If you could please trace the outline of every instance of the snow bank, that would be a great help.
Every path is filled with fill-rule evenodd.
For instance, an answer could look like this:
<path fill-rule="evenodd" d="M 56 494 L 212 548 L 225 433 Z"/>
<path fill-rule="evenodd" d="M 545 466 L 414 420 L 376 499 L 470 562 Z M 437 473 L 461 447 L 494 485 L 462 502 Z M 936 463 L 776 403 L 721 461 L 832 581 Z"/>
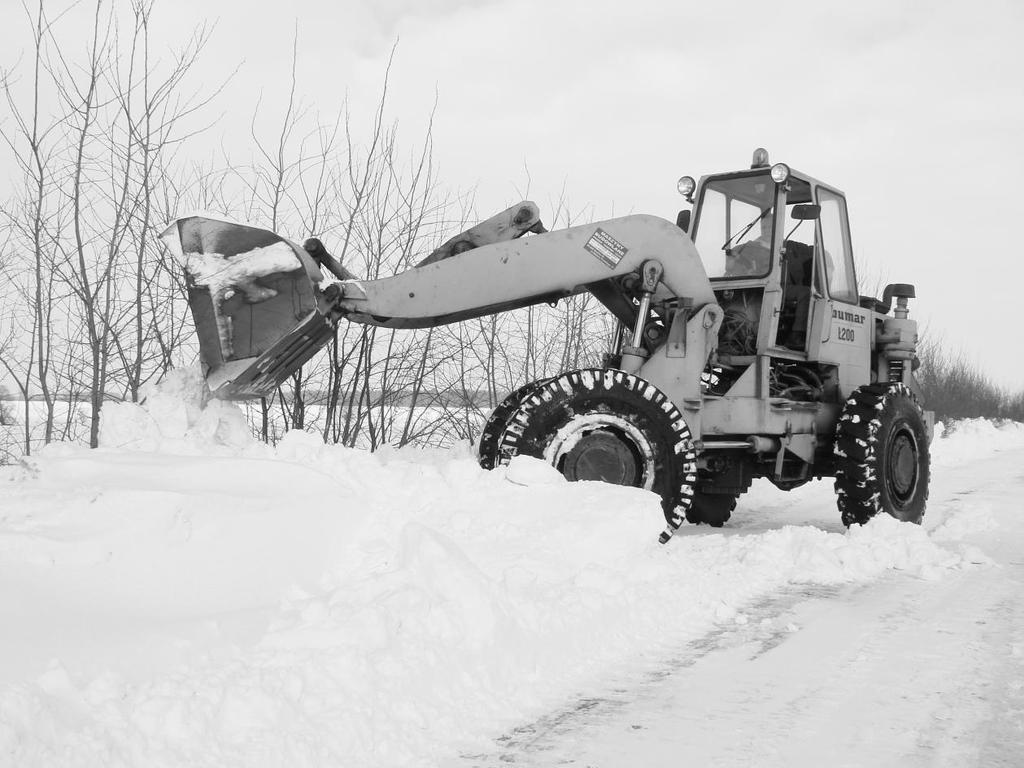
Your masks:
<path fill-rule="evenodd" d="M 1024 424 L 1017 422 L 995 422 L 981 418 L 960 420 L 949 424 L 936 423 L 936 436 L 932 444 L 932 456 L 933 464 L 939 467 L 954 466 L 968 460 L 1003 450 L 1010 450 L 1024 446 Z"/>
<path fill-rule="evenodd" d="M 565 483 L 543 463 L 524 458 L 491 473 L 478 469 L 470 450 L 365 452 L 325 445 L 314 435 L 291 433 L 273 450 L 251 441 L 233 405 L 204 402 L 196 375 L 183 371 L 150 393 L 144 405 L 108 409 L 99 452 L 65 446 L 46 452 L 7 487 L 0 509 L 0 618 L 7 629 L 0 641 L 0 760 L 13 765 L 343 765 L 370 766 L 434 765 L 462 748 L 484 747 L 497 730 L 565 697 L 613 663 L 678 646 L 724 623 L 741 623 L 752 605 L 794 585 L 860 583 L 894 571 L 929 580 L 984 560 L 962 540 L 981 519 L 968 507 L 950 512 L 935 532 L 883 518 L 841 534 L 802 524 L 753 533 L 688 529 L 663 548 L 655 542 L 662 523 L 659 500 L 646 491 L 594 483 Z M 993 438 L 968 430 L 936 442 L 936 460 L 955 453 L 964 441 L 983 451 Z"/>

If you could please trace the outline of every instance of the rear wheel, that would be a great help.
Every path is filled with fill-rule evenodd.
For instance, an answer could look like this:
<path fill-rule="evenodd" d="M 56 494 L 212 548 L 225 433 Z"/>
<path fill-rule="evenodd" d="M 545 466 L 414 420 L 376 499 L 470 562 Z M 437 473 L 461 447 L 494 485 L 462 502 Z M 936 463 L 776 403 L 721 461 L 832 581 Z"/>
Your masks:
<path fill-rule="evenodd" d="M 904 384 L 874 384 L 860 387 L 846 402 L 837 426 L 835 444 L 837 501 L 844 525 L 863 524 L 880 512 L 885 512 L 900 520 L 920 523 L 924 513 L 929 490 L 930 460 L 927 431 L 923 413 L 912 392 Z"/>
<path fill-rule="evenodd" d="M 729 493 L 709 493 L 697 491 L 693 497 L 693 502 L 690 508 L 686 513 L 686 519 L 690 522 L 696 524 L 706 524 L 712 527 L 722 527 L 730 518 L 738 503 L 738 495 Z"/>
<path fill-rule="evenodd" d="M 584 369 L 566 373 L 544 382 L 524 399 L 500 437 L 499 462 L 515 454 L 529 455 L 549 461 L 569 480 L 597 480 L 649 489 L 661 496 L 663 512 L 672 529 L 679 526 L 690 505 L 696 478 L 696 456 L 690 432 L 681 414 L 665 394 L 640 377 L 613 369 Z"/>

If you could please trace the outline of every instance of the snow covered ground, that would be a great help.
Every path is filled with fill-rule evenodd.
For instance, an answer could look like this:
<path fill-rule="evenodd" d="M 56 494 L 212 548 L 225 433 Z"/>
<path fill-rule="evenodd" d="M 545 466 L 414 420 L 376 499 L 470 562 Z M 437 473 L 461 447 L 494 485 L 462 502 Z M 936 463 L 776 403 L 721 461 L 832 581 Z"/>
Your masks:
<path fill-rule="evenodd" d="M 314 436 L 291 432 L 275 449 L 253 442 L 237 408 L 217 401 L 202 408 L 194 375 L 185 372 L 149 396 L 145 408 L 126 403 L 106 409 L 100 450 L 55 444 L 0 478 L 0 765 L 224 766 L 599 765 L 1007 765 L 1024 752 L 1024 616 L 1018 602 L 1024 575 L 1024 426 L 968 422 L 934 443 L 934 489 L 923 527 L 884 518 L 846 532 L 839 523 L 830 484 L 817 482 L 788 494 L 756 484 L 724 530 L 687 527 L 666 547 L 655 543 L 662 521 L 657 497 L 637 489 L 563 481 L 550 467 L 526 458 L 491 473 L 479 469 L 469 448 L 364 452 L 324 445 Z"/>

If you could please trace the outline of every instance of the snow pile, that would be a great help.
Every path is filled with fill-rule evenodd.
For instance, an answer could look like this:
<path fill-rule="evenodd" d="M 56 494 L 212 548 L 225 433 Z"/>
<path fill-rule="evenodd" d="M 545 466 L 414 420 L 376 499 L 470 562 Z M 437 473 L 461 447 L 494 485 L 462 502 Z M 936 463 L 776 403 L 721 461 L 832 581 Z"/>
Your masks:
<path fill-rule="evenodd" d="M 556 485 L 566 482 L 565 477 L 550 464 L 528 456 L 516 456 L 509 462 L 506 472 L 506 479 L 510 482 L 520 485 Z"/>
<path fill-rule="evenodd" d="M 930 580 L 978 561 L 961 544 L 980 519 L 970 506 L 950 510 L 936 534 L 885 517 L 842 534 L 810 525 L 787 525 L 760 532 L 685 527 L 667 547 L 655 543 L 663 522 L 657 497 L 640 489 L 564 481 L 541 462 L 525 458 L 492 473 L 479 469 L 470 450 L 365 452 L 325 445 L 314 435 L 290 433 L 274 451 L 243 435 L 232 406 L 203 402 L 195 375 L 180 372 L 150 394 L 144 405 L 109 410 L 100 452 L 67 447 L 46 453 L 7 488 L 0 506 L 0 595 L 0 762 L 13 765 L 345 765 L 372 766 L 435 765 L 463 749 L 486 748 L 493 734 L 571 693 L 612 665 L 642 654 L 666 653 L 722 624 L 742 623 L 753 606 L 797 585 L 862 583 L 894 571 Z"/>
<path fill-rule="evenodd" d="M 127 402 L 106 404 L 101 415 L 100 446 L 105 449 L 145 451 L 161 451 L 167 453 L 230 453 L 254 444 L 251 432 L 243 412 L 232 403 L 209 398 L 209 392 L 200 370 L 194 367 L 170 370 L 159 383 L 148 388 L 140 404 Z"/>
<path fill-rule="evenodd" d="M 217 303 L 229 297 L 232 290 L 243 291 L 247 302 L 254 303 L 274 297 L 277 292 L 270 288 L 256 284 L 254 280 L 276 273 L 293 271 L 303 267 L 290 245 L 282 240 L 267 246 L 259 247 L 229 257 L 216 253 L 185 252 L 182 256 L 182 264 L 196 284 L 208 286 L 211 294 L 217 297 Z"/>

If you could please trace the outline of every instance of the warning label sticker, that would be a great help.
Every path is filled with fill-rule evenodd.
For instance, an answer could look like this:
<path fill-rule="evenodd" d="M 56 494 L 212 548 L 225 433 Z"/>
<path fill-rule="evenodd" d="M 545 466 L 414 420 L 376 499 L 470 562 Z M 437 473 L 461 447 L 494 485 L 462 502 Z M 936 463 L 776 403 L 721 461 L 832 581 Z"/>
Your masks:
<path fill-rule="evenodd" d="M 628 251 L 628 248 L 599 227 L 589 240 L 584 244 L 584 248 L 610 268 L 615 268 Z"/>

